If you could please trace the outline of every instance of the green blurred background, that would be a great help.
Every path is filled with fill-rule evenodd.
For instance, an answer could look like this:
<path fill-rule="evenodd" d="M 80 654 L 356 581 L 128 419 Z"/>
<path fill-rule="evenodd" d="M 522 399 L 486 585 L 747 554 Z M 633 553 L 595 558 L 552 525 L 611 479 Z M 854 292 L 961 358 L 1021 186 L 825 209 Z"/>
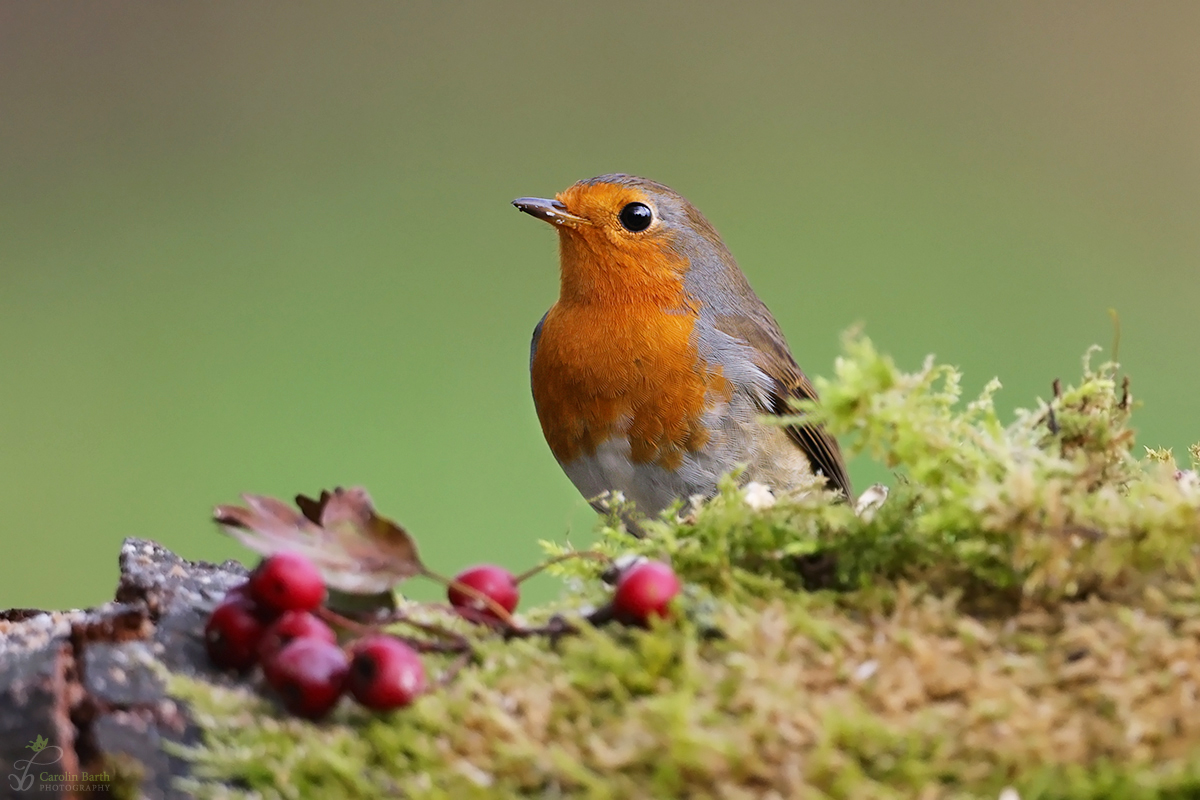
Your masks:
<path fill-rule="evenodd" d="M 1200 435 L 1196 336 L 1200 281 L 1200 4 L 1100 2 L 719 4 L 106 2 L 1 1 L 0 21 L 0 606 L 87 606 L 111 597 L 122 536 L 154 537 L 189 558 L 246 557 L 207 520 L 212 505 L 249 491 L 285 496 L 336 484 L 368 486 L 381 509 L 411 527 L 429 564 L 446 572 L 482 559 L 522 568 L 538 557 L 537 538 L 589 540 L 592 518 L 541 440 L 526 382 L 530 329 L 557 294 L 555 233 L 508 206 L 519 195 L 549 195 L 578 179 L 614 170 L 644 174 L 681 190 L 713 221 L 778 319 L 808 373 L 830 375 L 841 331 L 856 322 L 907 367 L 930 351 L 966 370 L 969 392 L 1000 375 L 1005 412 L 1047 394 L 1053 377 L 1076 378 L 1084 348 L 1113 341 L 1107 308 L 1121 313 L 1121 359 L 1144 406 L 1135 417 L 1143 443 L 1181 450 Z M 862 460 L 851 467 L 858 485 L 886 474 Z"/>

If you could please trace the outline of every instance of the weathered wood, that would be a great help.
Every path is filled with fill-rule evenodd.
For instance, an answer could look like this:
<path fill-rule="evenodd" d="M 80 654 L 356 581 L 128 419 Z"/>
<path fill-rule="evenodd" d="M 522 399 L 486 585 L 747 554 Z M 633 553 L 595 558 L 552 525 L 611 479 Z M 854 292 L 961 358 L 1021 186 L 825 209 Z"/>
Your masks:
<path fill-rule="evenodd" d="M 139 792 L 148 799 L 186 797 L 171 784 L 174 777 L 186 774 L 186 763 L 167 752 L 165 742 L 195 743 L 199 735 L 184 705 L 166 695 L 164 676 L 167 670 L 222 684 L 233 678 L 210 666 L 201 639 L 205 616 L 231 586 L 245 579 L 245 569 L 234 561 L 219 565 L 186 561 L 153 542 L 130 538 L 123 543 L 120 556 L 121 575 L 114 602 L 90 609 L 60 612 L 20 609 L 0 612 L 0 782 L 0 797 L 102 797 L 108 795 L 116 766 L 140 774 Z M 68 775 L 66 781 L 42 779 L 54 775 Z"/>

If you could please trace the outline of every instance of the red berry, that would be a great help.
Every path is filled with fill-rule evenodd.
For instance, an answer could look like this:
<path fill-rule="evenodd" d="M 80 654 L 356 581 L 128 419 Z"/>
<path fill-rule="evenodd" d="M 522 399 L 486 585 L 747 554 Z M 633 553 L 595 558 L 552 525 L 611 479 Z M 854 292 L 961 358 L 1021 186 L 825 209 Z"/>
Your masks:
<path fill-rule="evenodd" d="M 519 588 L 513 575 L 507 570 L 498 566 L 485 564 L 470 568 L 457 575 L 454 581 L 472 588 L 491 599 L 506 611 L 511 613 L 516 607 L 519 601 Z M 496 619 L 497 615 L 487 604 L 452 585 L 447 592 L 450 604 L 461 610 L 476 612 L 486 619 Z M 476 614 L 467 614 L 470 618 Z"/>
<path fill-rule="evenodd" d="M 310 611 L 320 606 L 325 597 L 326 589 L 321 573 L 307 557 L 295 552 L 280 552 L 272 555 L 262 561 L 249 576 L 248 589 L 252 597 L 262 605 L 278 612 L 289 610 L 301 610 Z"/>
<path fill-rule="evenodd" d="M 304 638 L 315 638 L 331 643 L 336 643 L 336 635 L 332 629 L 321 620 L 307 611 L 286 611 L 266 629 L 258 645 L 258 659 L 265 665 L 281 649 L 295 639 Z"/>
<path fill-rule="evenodd" d="M 645 622 L 652 616 L 665 617 L 669 615 L 669 604 L 681 591 L 681 583 L 671 567 L 659 561 L 647 561 L 635 565 L 623 574 L 619 580 L 613 599 L 613 606 L 618 615 L 630 618 L 638 622 Z"/>
<path fill-rule="evenodd" d="M 408 705 L 425 690 L 426 678 L 423 664 L 417 652 L 400 640 L 386 635 L 371 635 L 352 645 L 352 657 L 348 680 L 348 689 L 363 706 L 375 710 L 390 710 Z"/>
<path fill-rule="evenodd" d="M 205 645 L 210 658 L 217 667 L 245 670 L 255 663 L 258 646 L 266 627 L 266 622 L 262 619 L 260 610 L 247 596 L 230 593 L 211 613 L 205 627 Z"/>
<path fill-rule="evenodd" d="M 348 669 L 346 654 L 335 644 L 317 638 L 297 638 L 275 653 L 269 662 L 264 663 L 264 674 L 270 684 L 279 694 L 285 707 L 294 714 L 311 719 L 319 719 L 335 706 L 343 691 Z"/>

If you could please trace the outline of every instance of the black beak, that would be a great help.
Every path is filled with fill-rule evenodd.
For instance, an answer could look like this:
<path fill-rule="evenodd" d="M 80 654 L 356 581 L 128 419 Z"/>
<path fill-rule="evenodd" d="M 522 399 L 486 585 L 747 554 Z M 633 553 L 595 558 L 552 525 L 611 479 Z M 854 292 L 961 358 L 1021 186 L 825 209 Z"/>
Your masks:
<path fill-rule="evenodd" d="M 512 201 L 513 205 L 521 211 L 549 223 L 574 227 L 591 224 L 587 219 L 570 213 L 562 202 L 552 199 L 529 197 L 523 197 Z"/>

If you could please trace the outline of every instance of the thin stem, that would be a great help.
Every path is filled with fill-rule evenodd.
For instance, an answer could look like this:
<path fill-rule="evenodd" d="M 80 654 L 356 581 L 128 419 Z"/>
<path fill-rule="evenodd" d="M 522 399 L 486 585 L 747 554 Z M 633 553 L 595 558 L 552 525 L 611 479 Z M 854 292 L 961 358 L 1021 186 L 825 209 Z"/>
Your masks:
<path fill-rule="evenodd" d="M 514 582 L 519 584 L 550 566 L 574 558 L 585 558 L 594 560 L 611 562 L 611 558 L 604 554 L 593 550 L 584 550 L 582 551 L 574 551 L 562 554 L 549 559 L 515 577 Z"/>
<path fill-rule="evenodd" d="M 442 688 L 449 684 L 473 658 L 473 653 L 469 651 L 462 653 L 445 667 L 443 671 L 433 683 L 434 687 Z"/>
<path fill-rule="evenodd" d="M 333 626 L 343 628 L 359 635 L 370 635 L 379 631 L 378 626 L 365 624 L 344 616 L 324 606 L 316 608 L 315 614 L 325 622 Z"/>
<path fill-rule="evenodd" d="M 332 626 L 343 628 L 359 636 L 382 634 L 382 626 L 386 624 L 405 623 L 423 632 L 450 640 L 446 642 L 439 642 L 391 633 L 386 634 L 400 639 L 420 652 L 458 653 L 474 651 L 470 642 L 465 636 L 433 624 L 419 622 L 408 618 L 399 611 L 394 612 L 389 618 L 372 625 L 363 624 L 323 607 L 319 607 L 316 612 L 317 616 Z"/>
<path fill-rule="evenodd" d="M 398 610 L 388 622 L 406 624 L 425 633 L 447 639 L 454 643 L 456 647 L 465 650 L 471 650 L 471 642 L 462 634 L 432 623 L 426 623 L 411 619 Z"/>

